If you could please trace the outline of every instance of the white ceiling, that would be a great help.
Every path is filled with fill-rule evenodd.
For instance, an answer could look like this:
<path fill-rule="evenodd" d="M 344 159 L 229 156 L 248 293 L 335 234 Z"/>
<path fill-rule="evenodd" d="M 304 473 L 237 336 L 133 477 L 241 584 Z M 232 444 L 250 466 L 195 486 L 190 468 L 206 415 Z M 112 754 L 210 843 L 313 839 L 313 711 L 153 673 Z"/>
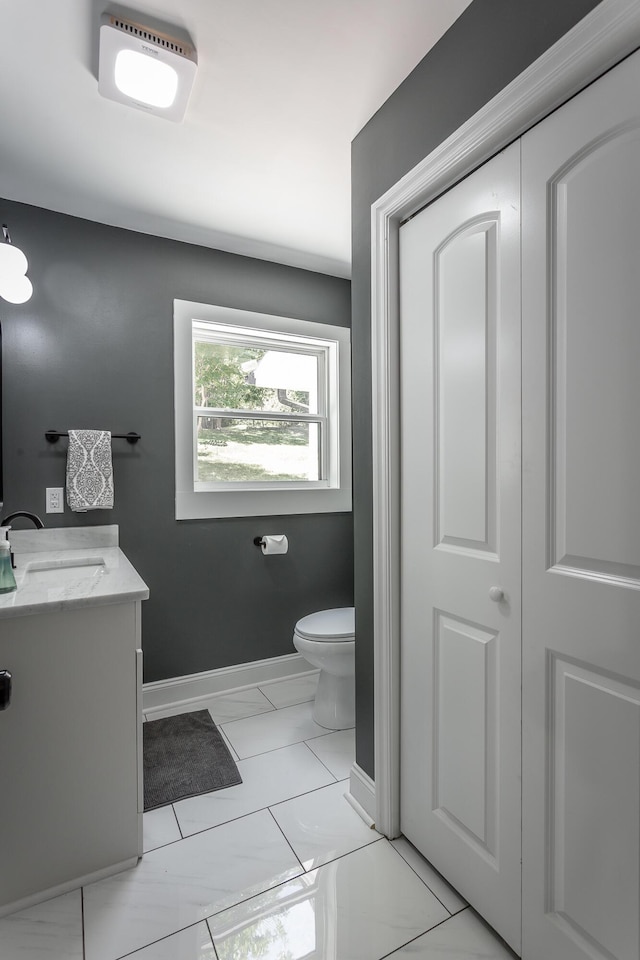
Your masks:
<path fill-rule="evenodd" d="M 118 226 L 344 276 L 350 274 L 350 141 L 466 7 L 471 0 L 179 0 L 140 0 L 130 7 L 99 0 L 0 0 L 0 28 L 3 36 L 0 81 L 0 196 Z M 190 36 L 197 50 L 199 65 L 185 119 L 180 126 L 100 97 L 97 87 L 97 46 L 100 15 L 107 10 L 159 27 L 172 25 Z"/>

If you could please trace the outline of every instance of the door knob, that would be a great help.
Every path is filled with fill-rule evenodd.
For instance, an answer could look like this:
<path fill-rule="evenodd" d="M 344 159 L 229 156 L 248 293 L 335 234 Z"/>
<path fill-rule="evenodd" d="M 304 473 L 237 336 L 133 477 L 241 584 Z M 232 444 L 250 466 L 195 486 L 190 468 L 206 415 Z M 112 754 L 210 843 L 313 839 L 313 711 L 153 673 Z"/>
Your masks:
<path fill-rule="evenodd" d="M 492 586 L 489 590 L 489 597 L 492 601 L 497 602 L 501 602 L 504 598 L 504 592 L 501 587 L 496 586 Z"/>

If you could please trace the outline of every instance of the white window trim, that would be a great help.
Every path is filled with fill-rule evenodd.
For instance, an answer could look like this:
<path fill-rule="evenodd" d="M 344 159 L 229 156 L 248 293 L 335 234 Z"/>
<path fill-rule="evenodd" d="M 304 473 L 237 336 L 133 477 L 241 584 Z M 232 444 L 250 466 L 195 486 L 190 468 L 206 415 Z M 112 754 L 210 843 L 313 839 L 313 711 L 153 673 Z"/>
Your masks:
<path fill-rule="evenodd" d="M 352 507 L 351 470 L 351 391 L 350 332 L 348 328 L 176 299 L 174 303 L 174 355 L 176 514 L 178 520 L 228 517 L 267 516 L 350 511 Z M 329 423 L 338 426 L 328 431 L 327 479 L 302 483 L 206 484 L 194 484 L 194 419 L 192 348 L 194 326 L 199 323 L 214 325 L 211 332 L 219 332 L 226 326 L 237 328 L 250 339 L 282 335 L 293 340 L 300 338 L 301 349 L 309 349 L 309 339 L 316 341 L 314 345 L 325 359 L 325 374 L 328 384 L 329 409 L 319 412 L 318 420 L 326 417 Z M 283 415 L 277 419 L 301 419 Z"/>

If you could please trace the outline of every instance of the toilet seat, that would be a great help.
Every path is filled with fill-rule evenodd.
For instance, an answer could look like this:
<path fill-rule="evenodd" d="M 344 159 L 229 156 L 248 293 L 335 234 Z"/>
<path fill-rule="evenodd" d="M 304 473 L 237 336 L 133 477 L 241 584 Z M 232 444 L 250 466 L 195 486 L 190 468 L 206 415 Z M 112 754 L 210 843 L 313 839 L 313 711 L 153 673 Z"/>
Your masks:
<path fill-rule="evenodd" d="M 321 642 L 355 641 L 355 608 L 350 607 L 325 610 L 308 615 L 296 623 L 295 632 L 300 638 Z"/>

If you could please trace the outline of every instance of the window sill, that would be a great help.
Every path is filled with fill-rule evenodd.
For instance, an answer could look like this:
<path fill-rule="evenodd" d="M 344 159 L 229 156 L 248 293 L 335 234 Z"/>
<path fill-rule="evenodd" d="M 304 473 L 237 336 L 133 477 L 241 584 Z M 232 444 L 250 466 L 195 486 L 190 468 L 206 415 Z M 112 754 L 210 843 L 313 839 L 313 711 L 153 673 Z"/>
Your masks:
<path fill-rule="evenodd" d="M 257 491 L 253 490 L 233 491 L 210 491 L 204 492 L 176 491 L 176 519 L 181 520 L 262 516 L 276 516 L 302 514 L 349 512 L 352 508 L 351 490 L 331 489 L 315 489 L 311 490 L 279 490 Z"/>

